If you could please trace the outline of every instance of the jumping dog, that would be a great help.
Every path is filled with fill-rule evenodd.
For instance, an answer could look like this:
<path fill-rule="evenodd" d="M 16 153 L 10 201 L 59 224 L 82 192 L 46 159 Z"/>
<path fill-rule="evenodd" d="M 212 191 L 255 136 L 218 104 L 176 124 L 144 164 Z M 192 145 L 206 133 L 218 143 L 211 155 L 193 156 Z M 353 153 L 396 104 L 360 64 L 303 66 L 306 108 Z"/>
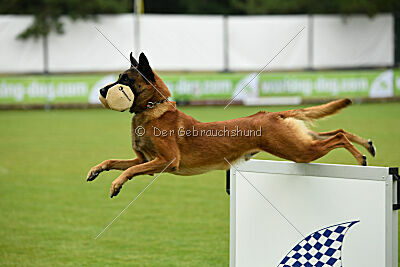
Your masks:
<path fill-rule="evenodd" d="M 347 99 L 336 100 L 319 106 L 278 112 L 266 112 L 262 111 L 250 116 L 224 121 L 203 123 L 180 111 L 176 107 L 176 103 L 168 100 L 171 94 L 163 80 L 152 70 L 145 55 L 141 52 L 138 63 L 131 53 L 130 57 L 131 67 L 120 74 L 117 81 L 100 89 L 100 98 L 103 104 L 107 107 L 107 91 L 116 84 L 127 86 L 132 92 L 134 96 L 134 101 L 129 111 L 135 114 L 132 119 L 132 147 L 136 155 L 135 159 L 121 160 L 112 159 L 104 161 L 90 169 L 86 181 L 93 181 L 101 172 L 116 169 L 124 172 L 111 183 L 110 197 L 116 196 L 127 181 L 138 175 L 152 175 L 156 173 L 165 172 L 181 175 L 194 175 L 203 173 L 213 170 L 226 170 L 230 168 L 230 163 L 249 158 L 257 152 L 264 151 L 285 159 L 300 163 L 306 163 L 316 160 L 335 148 L 345 148 L 351 153 L 360 165 L 367 165 L 366 156 L 360 153 L 351 142 L 359 144 L 366 148 L 371 155 L 375 157 L 375 148 L 370 140 L 365 139 L 341 129 L 327 132 L 315 132 L 307 127 L 308 122 L 332 115 L 351 104 L 351 100 Z M 155 134 L 155 128 L 167 134 Z M 239 128 L 245 132 L 240 135 Z M 218 135 L 206 133 L 219 133 Z"/>

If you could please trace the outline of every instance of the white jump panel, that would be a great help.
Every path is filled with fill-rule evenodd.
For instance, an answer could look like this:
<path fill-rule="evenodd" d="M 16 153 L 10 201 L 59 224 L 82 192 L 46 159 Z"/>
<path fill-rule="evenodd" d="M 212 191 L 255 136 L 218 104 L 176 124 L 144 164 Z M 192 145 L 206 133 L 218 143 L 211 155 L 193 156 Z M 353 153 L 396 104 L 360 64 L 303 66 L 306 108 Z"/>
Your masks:
<path fill-rule="evenodd" d="M 396 194 L 392 175 L 389 175 L 389 168 L 317 164 L 299 164 L 287 162 L 252 160 L 231 169 L 231 197 L 230 266 L 341 266 L 348 267 L 361 266 L 365 267 L 388 266 L 397 266 L 397 212 L 393 210 L 394 197 Z M 318 265 L 321 261 L 324 265 Z"/>

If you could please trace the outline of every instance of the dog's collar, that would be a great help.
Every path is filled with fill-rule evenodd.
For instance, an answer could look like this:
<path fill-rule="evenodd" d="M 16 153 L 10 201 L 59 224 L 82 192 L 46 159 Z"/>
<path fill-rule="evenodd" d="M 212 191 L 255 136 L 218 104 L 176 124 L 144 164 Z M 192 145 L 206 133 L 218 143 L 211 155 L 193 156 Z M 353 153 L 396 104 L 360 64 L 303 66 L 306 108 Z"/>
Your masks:
<path fill-rule="evenodd" d="M 146 104 L 146 108 L 144 109 L 149 109 L 153 108 L 158 104 L 164 103 L 165 102 L 169 100 L 167 99 L 163 99 L 161 100 L 156 102 L 152 102 L 150 101 Z"/>
<path fill-rule="evenodd" d="M 148 109 L 152 109 L 153 108 L 157 105 L 163 103 L 167 101 L 169 101 L 168 98 L 155 102 L 148 101 L 150 102 L 148 102 L 143 110 L 136 112 L 134 113 L 137 114 L 138 114 Z"/>

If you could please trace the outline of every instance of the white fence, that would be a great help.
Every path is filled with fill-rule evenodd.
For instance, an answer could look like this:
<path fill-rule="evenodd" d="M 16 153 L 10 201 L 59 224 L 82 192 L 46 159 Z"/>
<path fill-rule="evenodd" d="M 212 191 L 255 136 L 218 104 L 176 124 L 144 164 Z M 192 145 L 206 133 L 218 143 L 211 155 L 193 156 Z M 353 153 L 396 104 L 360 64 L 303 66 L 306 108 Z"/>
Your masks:
<path fill-rule="evenodd" d="M 72 22 L 64 18 L 66 34 L 60 35 L 52 33 L 48 39 L 48 71 L 53 72 L 79 72 L 118 71 L 126 68 L 129 64 L 107 41 L 94 27 L 98 27 L 127 57 L 130 51 L 136 51 L 134 38 L 139 38 L 140 49 L 147 53 L 152 65 L 158 70 L 173 71 L 259 71 L 300 29 L 305 28 L 268 67 L 269 70 L 285 70 L 319 68 L 387 67 L 394 65 L 394 28 L 392 15 L 384 14 L 369 18 L 365 16 L 355 16 L 345 17 L 328 15 L 242 16 L 156 15 L 143 15 L 140 19 L 138 35 L 134 31 L 134 17 L 131 13 L 120 15 L 100 15 L 98 22 L 88 21 Z M 0 73 L 13 73 L 42 72 L 45 67 L 42 40 L 30 40 L 26 41 L 16 40 L 16 36 L 33 21 L 31 16 L 2 15 L 0 19 Z"/>
<path fill-rule="evenodd" d="M 129 60 L 129 54 L 132 49 L 133 35 L 134 37 L 132 15 L 126 14 L 114 16 L 110 15 L 106 16 L 101 16 L 98 23 L 86 21 L 81 21 L 74 23 L 64 18 L 66 34 L 60 35 L 53 33 L 49 36 L 49 72 L 88 72 L 105 71 L 126 69 L 130 63 L 97 31 L 95 27 L 102 31 L 106 37 L 110 39 Z"/>
<path fill-rule="evenodd" d="M 313 16 L 313 24 L 313 68 L 340 68 L 357 67 L 388 66 L 393 65 L 394 55 L 394 26 L 393 17 L 389 15 L 380 15 L 371 20 L 363 16 L 354 16 L 346 18 L 335 16 Z"/>
<path fill-rule="evenodd" d="M 228 18 L 229 38 L 228 44 L 229 48 L 229 69 L 235 71 L 259 70 L 264 66 L 304 27 L 306 27 L 268 66 L 268 69 L 304 69 L 310 67 L 308 46 L 310 39 L 308 27 L 308 16 L 304 15 L 298 16 L 236 16 Z"/>
<path fill-rule="evenodd" d="M 280 267 L 291 266 L 394 267 L 398 266 L 398 204 L 398 168 L 319 164 L 298 164 L 290 162 L 257 160 L 251 160 L 230 169 L 230 266 L 276 266 Z"/>
<path fill-rule="evenodd" d="M 150 58 L 150 63 L 156 68 L 160 70 L 205 71 L 221 71 L 224 67 L 224 52 L 223 16 L 208 16 L 146 15 L 141 18 L 140 25 L 140 47 L 147 53 Z"/>
<path fill-rule="evenodd" d="M 19 40 L 16 40 L 16 36 L 27 27 L 32 22 L 33 18 L 29 16 L 4 16 L 0 16 L 0 73 L 37 72 L 42 72 L 44 68 L 43 61 L 43 53 L 42 42 L 38 40 L 30 40 L 23 42 Z"/>

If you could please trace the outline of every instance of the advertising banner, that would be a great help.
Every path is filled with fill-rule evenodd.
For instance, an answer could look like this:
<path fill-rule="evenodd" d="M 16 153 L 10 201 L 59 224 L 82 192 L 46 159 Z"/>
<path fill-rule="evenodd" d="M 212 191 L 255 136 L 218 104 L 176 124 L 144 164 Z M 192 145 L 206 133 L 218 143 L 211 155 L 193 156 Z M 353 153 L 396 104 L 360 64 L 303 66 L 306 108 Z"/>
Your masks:
<path fill-rule="evenodd" d="M 283 74 L 272 74 L 260 76 L 259 88 L 260 96 L 301 96 L 304 98 L 357 97 L 368 97 L 372 98 L 379 97 L 391 97 L 399 93 L 400 88 L 394 86 L 395 73 L 399 74 L 399 70 L 372 71 L 342 71 L 320 72 L 307 72 Z"/>
<path fill-rule="evenodd" d="M 400 96 L 400 69 L 379 70 L 312 72 L 299 72 L 263 73 L 259 75 L 255 73 L 194 73 L 160 74 L 171 91 L 174 100 L 186 101 L 201 100 L 230 100 L 233 96 L 237 96 L 234 100 L 242 100 L 273 97 L 299 97 L 303 99 L 316 98 L 339 98 L 343 97 L 356 98 L 375 98 Z M 45 75 L 0 77 L 0 103 L 6 104 L 61 103 L 100 103 L 98 99 L 99 89 L 117 80 L 117 74 L 102 75 L 98 74 L 86 75 Z"/>

